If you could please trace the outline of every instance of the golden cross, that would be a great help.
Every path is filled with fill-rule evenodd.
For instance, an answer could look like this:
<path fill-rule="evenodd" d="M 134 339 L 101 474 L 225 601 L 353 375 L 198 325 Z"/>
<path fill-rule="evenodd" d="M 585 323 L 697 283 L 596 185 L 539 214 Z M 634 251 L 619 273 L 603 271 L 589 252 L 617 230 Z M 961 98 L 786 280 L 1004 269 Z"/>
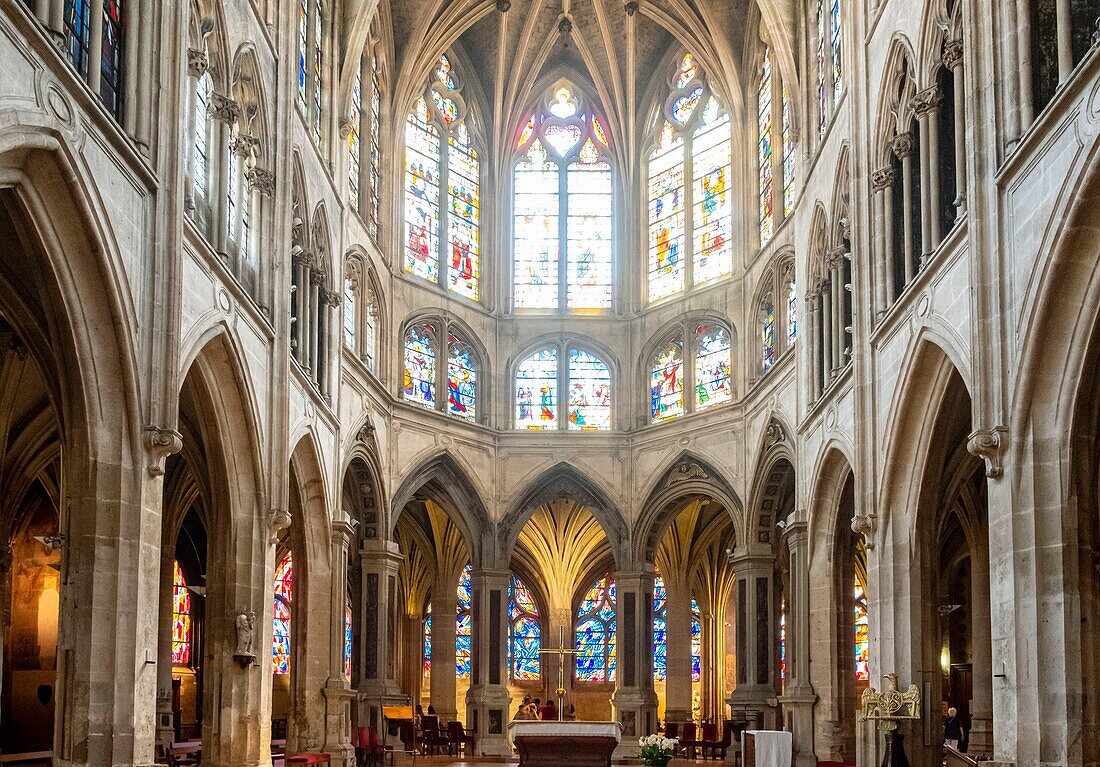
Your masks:
<path fill-rule="evenodd" d="M 565 693 L 564 684 L 564 670 L 565 656 L 578 654 L 576 649 L 565 649 L 565 627 L 561 625 L 559 635 L 559 645 L 557 649 L 540 649 L 540 654 L 545 655 L 557 655 L 559 659 L 557 695 L 558 701 L 557 711 L 558 715 L 558 721 L 563 721 L 564 710 L 563 709 L 563 702 Z"/>

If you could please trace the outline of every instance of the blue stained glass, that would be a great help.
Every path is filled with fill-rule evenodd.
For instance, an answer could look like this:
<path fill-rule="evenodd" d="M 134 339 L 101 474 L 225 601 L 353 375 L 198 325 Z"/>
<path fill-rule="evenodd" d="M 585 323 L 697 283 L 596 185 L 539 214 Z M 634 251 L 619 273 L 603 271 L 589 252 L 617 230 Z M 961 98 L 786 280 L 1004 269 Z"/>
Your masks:
<path fill-rule="evenodd" d="M 568 428 L 572 430 L 609 430 L 611 425 L 611 388 L 610 373 L 606 363 L 594 355 L 579 349 L 569 349 L 569 419 Z"/>
<path fill-rule="evenodd" d="M 83 75 L 87 74 L 89 54 L 89 43 L 91 22 L 90 18 L 91 8 L 90 0 L 66 0 L 64 10 L 65 35 L 67 53 L 70 61 L 77 70 Z"/>
<path fill-rule="evenodd" d="M 352 678 L 352 664 L 351 660 L 352 656 L 353 638 L 353 615 L 350 600 L 345 605 L 344 660 L 344 672 L 345 678 L 349 683 Z"/>
<path fill-rule="evenodd" d="M 410 327 L 406 334 L 404 349 L 404 369 L 402 395 L 404 400 L 431 409 L 435 408 L 435 375 L 434 328 L 428 324 L 419 324 Z"/>
<path fill-rule="evenodd" d="M 775 362 L 777 357 L 776 334 L 776 324 L 774 300 L 770 292 L 762 300 L 760 309 L 761 319 L 762 349 L 762 372 L 767 372 Z"/>
<path fill-rule="evenodd" d="M 448 346 L 448 364 L 447 377 L 448 399 L 448 412 L 470 421 L 476 421 L 476 403 L 477 368 L 469 345 L 454 335 L 450 335 Z"/>
<path fill-rule="evenodd" d="M 529 590 L 522 581 L 513 575 L 511 579 L 509 607 L 509 643 L 508 648 L 510 673 L 514 680 L 536 680 L 540 678 L 541 670 L 540 660 L 541 640 L 541 628 L 538 608 Z"/>
<path fill-rule="evenodd" d="M 695 330 L 697 347 L 695 365 L 696 408 L 701 410 L 714 405 L 729 402 L 732 398 L 731 373 L 731 347 L 729 335 L 722 327 L 705 324 L 698 324 Z"/>
<path fill-rule="evenodd" d="M 431 669 L 432 643 L 431 625 L 432 621 L 431 608 L 429 604 L 427 613 L 424 619 L 424 628 L 423 669 L 425 673 L 430 673 Z"/>
<path fill-rule="evenodd" d="M 701 681 L 702 639 L 701 614 L 697 600 L 692 596 L 692 614 L 691 637 L 692 659 L 692 681 Z"/>
<path fill-rule="evenodd" d="M 306 92 L 308 44 L 308 0 L 300 0 L 299 5 L 298 24 L 298 100 L 300 105 L 304 108 L 306 104 Z"/>
<path fill-rule="evenodd" d="M 576 679 L 581 682 L 614 682 L 616 665 L 616 629 L 615 610 L 616 592 L 615 581 L 608 576 L 604 576 L 590 587 L 579 607 L 576 635 Z"/>
<path fill-rule="evenodd" d="M 460 679 L 468 679 L 471 675 L 472 640 L 472 618 L 471 614 L 472 596 L 471 565 L 467 564 L 463 570 L 458 582 L 457 591 L 456 640 L 456 676 Z"/>
<path fill-rule="evenodd" d="M 651 422 L 658 422 L 678 417 L 684 413 L 683 342 L 683 333 L 678 331 L 658 353 L 651 368 Z"/>
<path fill-rule="evenodd" d="M 516 428 L 534 430 L 545 430 L 557 427 L 557 352 L 553 347 L 539 351 L 529 357 L 518 366 L 516 374 L 516 400 L 515 404 Z"/>
<path fill-rule="evenodd" d="M 420 99 L 406 121 L 405 186 L 405 225 L 406 231 L 404 271 L 436 283 L 439 274 L 440 158 L 440 137 L 431 122 L 424 99 Z"/>
<path fill-rule="evenodd" d="M 288 674 L 290 670 L 291 646 L 291 606 L 293 598 L 293 585 L 294 571 L 291 553 L 289 551 L 280 561 L 275 569 L 274 592 L 274 613 L 272 647 L 273 674 L 278 675 Z"/>
<path fill-rule="evenodd" d="M 655 681 L 663 681 L 667 679 L 667 597 L 666 588 L 661 577 L 657 575 L 654 585 L 653 616 L 653 672 Z"/>

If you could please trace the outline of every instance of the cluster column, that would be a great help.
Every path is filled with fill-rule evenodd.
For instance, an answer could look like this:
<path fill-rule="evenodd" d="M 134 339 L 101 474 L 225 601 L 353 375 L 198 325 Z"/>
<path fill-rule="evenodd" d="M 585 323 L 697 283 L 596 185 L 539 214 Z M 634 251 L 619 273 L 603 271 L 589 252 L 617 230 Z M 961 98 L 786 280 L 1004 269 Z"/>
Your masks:
<path fill-rule="evenodd" d="M 443 722 L 457 719 L 456 700 L 457 675 L 456 664 L 457 600 L 456 584 L 458 579 L 458 573 L 444 572 L 438 574 L 431 591 L 431 601 L 432 623 L 431 627 L 432 649 L 430 684 L 430 704 Z"/>
<path fill-rule="evenodd" d="M 350 740 L 351 718 L 351 701 L 354 696 L 350 680 L 345 674 L 345 611 L 347 598 L 348 568 L 348 557 L 351 545 L 355 537 L 350 515 L 345 511 L 339 511 L 331 526 L 330 638 L 329 673 L 323 691 L 325 699 L 325 739 L 324 750 L 332 756 L 334 764 L 354 767 L 355 755 Z"/>
<path fill-rule="evenodd" d="M 730 563 L 736 574 L 735 587 L 736 616 L 735 620 L 736 642 L 736 685 L 729 699 L 734 719 L 744 719 L 767 728 L 776 728 L 775 630 L 774 557 L 770 554 L 757 554 L 735 551 L 730 557 Z"/>
<path fill-rule="evenodd" d="M 881 319 L 895 298 L 893 294 L 895 281 L 894 271 L 895 255 L 893 251 L 893 188 L 896 177 L 895 168 L 887 166 L 872 173 L 872 188 L 874 195 L 874 229 L 875 251 L 878 257 L 878 267 L 876 271 L 876 294 L 877 302 L 876 319 Z"/>
<path fill-rule="evenodd" d="M 505 728 L 510 718 L 510 697 L 506 688 L 507 678 L 508 594 L 511 574 L 505 570 L 474 570 L 472 574 L 472 650 L 471 687 L 467 694 L 467 726 L 475 732 L 477 755 L 511 756 L 511 748 Z"/>
<path fill-rule="evenodd" d="M 396 543 L 390 541 L 366 540 L 360 548 L 362 580 L 360 614 L 359 675 L 356 686 L 360 705 L 358 720 L 361 725 L 373 725 L 382 733 L 383 726 L 381 706 L 407 704 L 407 697 L 401 694 L 396 678 L 396 663 L 397 643 L 395 614 L 397 599 L 397 575 L 402 556 Z M 454 630 L 454 611 L 452 607 L 452 635 Z M 453 670 L 454 641 L 451 645 Z M 339 613 L 343 614 L 342 602 Z"/>
<path fill-rule="evenodd" d="M 964 97 L 965 91 L 963 60 L 963 43 L 961 39 L 948 41 L 944 48 L 943 64 L 952 74 L 954 85 L 954 134 L 956 198 L 954 203 L 956 208 L 956 222 L 965 216 L 967 205 L 967 182 L 965 147 L 965 114 Z"/>
<path fill-rule="evenodd" d="M 941 196 L 937 157 L 939 145 L 939 108 L 944 96 L 936 85 L 919 92 L 914 99 L 915 112 L 919 122 L 921 139 L 920 144 L 922 212 L 922 253 L 920 257 L 922 267 L 926 264 L 942 239 L 939 201 Z"/>
<path fill-rule="evenodd" d="M 807 523 L 801 519 L 788 525 L 785 531 L 790 558 L 786 632 L 786 667 L 787 679 L 780 700 L 794 738 L 795 767 L 813 767 L 818 762 L 813 747 L 814 730 L 813 707 L 817 699 L 809 675 L 809 563 Z"/>
<path fill-rule="evenodd" d="M 665 722 L 692 722 L 692 657 L 691 634 L 692 621 L 690 588 L 670 573 L 665 580 L 666 594 L 666 666 L 667 674 L 665 696 Z"/>
<path fill-rule="evenodd" d="M 622 755 L 635 753 L 638 749 L 637 737 L 656 732 L 657 699 L 653 686 L 652 634 L 655 570 L 650 563 L 638 571 L 616 573 L 616 610 L 618 655 L 617 659 L 616 688 L 613 699 L 613 714 L 623 727 L 623 737 L 617 752 Z"/>
<path fill-rule="evenodd" d="M 912 216 L 913 198 L 912 200 L 913 186 L 912 156 L 914 147 L 913 137 L 910 133 L 906 132 L 895 136 L 892 145 L 893 152 L 901 160 L 902 168 L 902 177 L 901 181 L 903 202 L 902 220 L 903 228 L 904 279 L 906 285 L 910 284 L 914 276 L 915 250 L 917 246 Z"/>

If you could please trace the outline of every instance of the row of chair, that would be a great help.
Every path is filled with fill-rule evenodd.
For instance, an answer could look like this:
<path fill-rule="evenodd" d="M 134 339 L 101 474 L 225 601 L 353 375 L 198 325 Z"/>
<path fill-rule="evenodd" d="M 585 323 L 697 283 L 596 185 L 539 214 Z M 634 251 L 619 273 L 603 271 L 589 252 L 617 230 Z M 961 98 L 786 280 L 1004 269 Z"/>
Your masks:
<path fill-rule="evenodd" d="M 426 715 L 421 718 L 419 733 L 411 721 L 402 722 L 399 731 L 399 737 L 407 751 L 416 751 L 425 755 L 447 754 L 457 756 L 464 750 L 466 757 L 474 754 L 475 736 L 465 730 L 461 722 L 451 720 L 445 727 L 436 715 Z"/>
<path fill-rule="evenodd" d="M 666 723 L 664 735 L 668 738 L 677 738 L 682 752 L 688 759 L 694 759 L 698 751 L 704 759 L 724 760 L 735 737 L 740 741 L 740 729 L 730 719 L 723 722 L 721 740 L 718 736 L 717 723 L 705 723 L 700 727 L 693 722 L 683 724 L 683 732 L 679 733 L 679 723 Z"/>

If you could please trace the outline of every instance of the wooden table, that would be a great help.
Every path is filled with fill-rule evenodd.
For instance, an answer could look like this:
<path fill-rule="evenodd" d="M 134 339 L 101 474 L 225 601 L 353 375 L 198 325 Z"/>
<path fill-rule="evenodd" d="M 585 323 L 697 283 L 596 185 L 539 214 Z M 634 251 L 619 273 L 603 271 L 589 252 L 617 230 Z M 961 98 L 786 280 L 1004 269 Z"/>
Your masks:
<path fill-rule="evenodd" d="M 616 722 L 540 721 L 521 720 L 510 723 L 509 732 L 519 755 L 519 767 L 559 767 L 564 764 L 573 767 L 610 767 L 612 755 L 622 737 L 622 726 Z"/>

